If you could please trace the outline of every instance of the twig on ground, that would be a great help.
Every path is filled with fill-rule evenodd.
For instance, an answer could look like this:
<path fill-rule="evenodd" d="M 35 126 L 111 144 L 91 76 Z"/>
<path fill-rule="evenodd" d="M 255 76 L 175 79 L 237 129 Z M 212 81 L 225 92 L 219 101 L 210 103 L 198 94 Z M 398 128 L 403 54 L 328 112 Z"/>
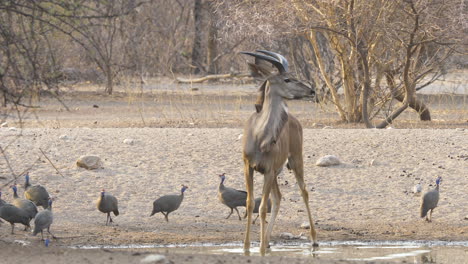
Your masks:
<path fill-rule="evenodd" d="M 57 172 L 59 174 L 64 178 L 65 178 L 64 176 L 53 163 L 47 156 L 44 151 L 40 148 L 39 149 L 44 156 L 49 162 Z"/>

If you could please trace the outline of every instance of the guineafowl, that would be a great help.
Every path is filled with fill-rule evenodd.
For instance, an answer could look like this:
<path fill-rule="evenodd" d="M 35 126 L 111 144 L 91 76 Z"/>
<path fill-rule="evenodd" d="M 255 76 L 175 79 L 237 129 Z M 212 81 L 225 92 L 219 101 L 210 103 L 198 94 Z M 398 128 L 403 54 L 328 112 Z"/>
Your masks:
<path fill-rule="evenodd" d="M 36 215 L 38 212 L 36 205 L 31 201 L 29 200 L 19 198 L 18 194 L 17 193 L 17 189 L 16 185 L 13 185 L 12 188 L 13 192 L 13 196 L 14 198 L 12 202 L 13 205 L 26 211 L 31 219 L 33 219 Z"/>
<path fill-rule="evenodd" d="M 232 214 L 234 209 L 236 211 L 238 215 L 240 221 L 241 217 L 237 208 L 237 207 L 241 206 L 246 207 L 247 192 L 238 190 L 231 188 L 225 187 L 224 183 L 225 179 L 225 173 L 224 173 L 220 175 L 219 176 L 221 180 L 221 181 L 219 185 L 218 193 L 218 197 L 221 203 L 226 204 L 224 205 L 228 206 L 231 210 L 230 214 L 225 218 L 228 219 Z"/>
<path fill-rule="evenodd" d="M 105 190 L 102 190 L 101 194 L 98 200 L 97 201 L 97 207 L 100 212 L 108 214 L 107 215 L 106 225 L 108 225 L 108 223 L 112 223 L 113 221 L 110 215 L 111 212 L 113 212 L 115 216 L 119 216 L 118 206 L 118 202 L 116 198 L 112 195 L 108 193 L 105 192 Z"/>
<path fill-rule="evenodd" d="M 169 213 L 174 211 L 178 209 L 184 197 L 184 193 L 187 188 L 188 190 L 188 186 L 182 185 L 181 191 L 181 195 L 166 195 L 161 197 L 157 199 L 153 202 L 153 208 L 152 212 L 150 216 L 152 216 L 157 213 L 160 212 L 165 216 L 165 219 L 168 223 L 168 217 Z"/>
<path fill-rule="evenodd" d="M 53 222 L 52 203 L 52 199 L 49 198 L 48 203 L 47 209 L 46 209 L 42 211 L 37 214 L 34 222 L 35 226 L 34 227 L 33 234 L 34 236 L 38 234 L 40 231 L 41 235 L 41 240 L 44 240 L 43 235 L 43 229 L 47 229 L 48 234 L 50 234 L 54 239 L 56 238 L 50 231 L 50 227 Z"/>
<path fill-rule="evenodd" d="M 254 199 L 255 204 L 254 205 L 253 213 L 257 213 L 258 214 L 254 220 L 253 219 L 253 223 L 254 225 L 259 216 L 259 209 L 261 202 L 261 197 Z M 267 206 L 267 213 L 271 213 L 271 199 L 268 199 Z M 247 216 L 247 210 L 244 215 L 244 220 Z"/>
<path fill-rule="evenodd" d="M 5 204 L 1 206 L 0 207 L 0 218 L 1 218 L 10 223 L 12 228 L 11 230 L 11 234 L 14 234 L 14 224 L 17 223 L 23 224 L 26 230 L 26 228 L 30 227 L 30 223 L 29 225 L 30 219 L 29 214 L 23 209 L 17 207 L 11 204 Z"/>
<path fill-rule="evenodd" d="M 432 220 L 432 213 L 433 211 L 437 206 L 439 199 L 439 186 L 442 180 L 443 179 L 439 176 L 436 180 L 436 188 L 425 193 L 421 200 L 420 215 L 421 218 L 426 217 L 426 221 L 431 222 Z M 427 215 L 427 214 L 430 210 L 429 217 L 429 219 Z"/>
<path fill-rule="evenodd" d="M 38 206 L 42 206 L 45 209 L 47 209 L 49 197 L 50 197 L 45 187 L 44 187 L 40 185 L 35 185 L 31 186 L 30 181 L 29 175 L 28 172 L 25 176 L 25 184 L 24 186 L 25 190 L 24 194 L 25 198 L 35 203 L 37 207 Z"/>
<path fill-rule="evenodd" d="M 257 215 L 255 219 L 253 221 L 254 224 L 257 219 L 258 219 L 259 215 L 259 209 L 261 202 L 261 197 L 254 199 L 255 203 L 255 205 L 253 211 L 253 213 L 257 213 Z M 271 213 L 271 201 L 272 200 L 268 199 L 267 204 L 267 213 Z"/>

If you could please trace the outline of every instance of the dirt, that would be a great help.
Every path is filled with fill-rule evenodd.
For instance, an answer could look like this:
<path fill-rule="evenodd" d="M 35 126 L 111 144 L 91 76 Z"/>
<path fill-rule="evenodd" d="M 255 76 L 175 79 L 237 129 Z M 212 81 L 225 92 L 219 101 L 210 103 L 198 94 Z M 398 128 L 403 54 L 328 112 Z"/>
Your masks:
<path fill-rule="evenodd" d="M 81 90 L 67 91 L 61 98 L 63 104 L 50 97 L 45 97 L 35 103 L 38 107 L 22 111 L 22 123 L 14 120 L 15 112 L 11 110 L 7 126 L 0 131 L 2 148 L 8 144 L 7 155 L 10 165 L 17 174 L 29 168 L 35 181 L 48 187 L 57 200 L 54 210 L 56 219 L 52 229 L 58 238 L 46 249 L 40 240 L 17 227 L 15 235 L 10 235 L 8 223 L 0 227 L 0 262 L 13 263 L 139 263 L 149 252 L 137 251 L 71 249 L 72 246 L 93 245 L 222 243 L 242 242 L 246 220 L 224 219 L 229 210 L 216 200 L 217 174 L 227 172 L 229 186 L 241 189 L 243 184 L 240 141 L 241 127 L 252 111 L 253 94 L 243 91 L 201 90 L 195 91 L 152 91 L 141 94 L 118 91 L 112 96 Z M 406 113 L 392 125 L 393 130 L 367 130 L 360 124 L 339 123 L 331 105 L 320 106 L 306 101 L 290 102 L 290 112 L 296 115 L 305 128 L 305 167 L 319 241 L 348 240 L 431 240 L 466 241 L 468 237 L 468 224 L 463 215 L 467 202 L 468 113 L 465 96 L 448 97 L 432 95 L 425 98 L 434 103 L 433 122 L 418 122 L 416 113 Z M 286 241 L 279 237 L 280 233 L 307 234 L 300 226 L 306 218 L 294 178 L 288 171 L 279 177 L 283 194 L 282 211 L 274 230 L 272 241 Z M 303 258 L 270 257 L 265 258 L 230 255 L 180 254 L 163 247 L 150 253 L 159 252 L 175 263 L 305 263 L 310 261 Z M 442 200 L 431 224 L 418 218 L 419 197 L 411 193 L 412 186 L 422 178 L 426 190 L 433 187 L 433 180 L 440 175 L 444 177 Z M 176 193 L 181 183 L 189 184 L 183 207 L 169 217 L 171 222 L 166 223 L 161 215 L 149 219 L 150 204 L 160 193 Z M 123 212 L 111 226 L 105 226 L 105 216 L 96 210 L 93 203 L 103 185 L 119 198 Z M 73 164 L 79 155 L 95 153 L 106 158 L 104 168 L 94 173 L 77 168 Z M 314 166 L 315 159 L 326 154 L 336 154 L 345 162 L 336 168 L 324 169 Z M 2 160 L 0 185 L 6 190 L 12 176 L 6 163 Z M 39 152 L 42 147 L 61 173 L 63 178 Z M 132 149 L 121 142 L 126 138 L 135 138 L 137 143 Z M 252 237 L 258 240 L 259 224 L 254 226 Z M 261 178 L 257 177 L 256 193 L 259 193 Z M 341 263 L 337 261 L 317 260 L 317 263 Z M 60 135 L 67 135 L 71 140 L 60 140 Z M 28 246 L 19 245 L 17 241 L 26 241 Z"/>

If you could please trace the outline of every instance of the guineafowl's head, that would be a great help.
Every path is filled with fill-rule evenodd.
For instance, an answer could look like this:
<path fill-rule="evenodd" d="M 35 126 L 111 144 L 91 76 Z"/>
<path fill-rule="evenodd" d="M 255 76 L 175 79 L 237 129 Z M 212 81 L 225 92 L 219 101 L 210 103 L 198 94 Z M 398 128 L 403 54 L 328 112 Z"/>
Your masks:
<path fill-rule="evenodd" d="M 25 179 L 26 183 L 29 183 L 30 178 L 29 175 L 28 171 L 25 175 Z"/>
<path fill-rule="evenodd" d="M 52 206 L 52 198 L 49 198 L 48 201 L 48 205 L 50 209 Z"/>
<path fill-rule="evenodd" d="M 221 180 L 221 183 L 223 183 L 225 179 L 225 173 L 223 173 L 220 175 L 219 176 Z"/>
<path fill-rule="evenodd" d="M 105 189 L 102 189 L 101 193 L 101 197 L 104 197 L 105 193 Z"/>
<path fill-rule="evenodd" d="M 442 181 L 442 177 L 440 175 L 436 180 L 436 185 L 440 185 L 441 181 Z"/>
<path fill-rule="evenodd" d="M 17 189 L 16 185 L 14 185 L 11 187 L 14 193 L 17 193 Z"/>
<path fill-rule="evenodd" d="M 47 238 L 44 242 L 45 246 L 48 247 L 50 243 L 50 240 Z"/>
<path fill-rule="evenodd" d="M 184 193 L 187 188 L 188 190 L 188 186 L 182 185 L 182 187 L 181 192 Z"/>

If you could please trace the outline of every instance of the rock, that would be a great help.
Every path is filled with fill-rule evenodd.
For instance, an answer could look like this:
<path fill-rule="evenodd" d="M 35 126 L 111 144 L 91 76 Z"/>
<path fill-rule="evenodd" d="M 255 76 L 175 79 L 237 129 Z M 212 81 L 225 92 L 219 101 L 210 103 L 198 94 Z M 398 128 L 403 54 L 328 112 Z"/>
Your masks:
<path fill-rule="evenodd" d="M 61 135 L 60 134 L 59 139 L 65 140 L 68 140 L 70 138 L 66 135 Z"/>
<path fill-rule="evenodd" d="M 17 130 L 16 127 L 9 127 L 9 130 L 12 131 L 16 131 Z"/>
<path fill-rule="evenodd" d="M 237 138 L 237 140 L 238 140 L 242 139 L 243 135 L 244 134 L 239 134 Z"/>
<path fill-rule="evenodd" d="M 308 222 L 303 222 L 300 227 L 303 229 L 310 229 L 310 223 Z"/>
<path fill-rule="evenodd" d="M 285 232 L 280 234 L 280 238 L 289 240 L 300 239 L 308 239 L 307 237 L 302 234 L 304 233 L 302 233 L 298 235 L 297 236 L 292 234 L 292 233 Z"/>
<path fill-rule="evenodd" d="M 465 131 L 465 129 L 463 128 L 457 128 L 454 130 L 459 131 Z"/>
<path fill-rule="evenodd" d="M 468 215 L 466 215 L 464 219 L 464 220 L 468 220 Z"/>
<path fill-rule="evenodd" d="M 124 139 L 123 142 L 124 144 L 133 145 L 135 142 L 135 140 L 130 138 L 126 138 L 128 139 Z"/>
<path fill-rule="evenodd" d="M 412 190 L 414 194 L 420 194 L 422 190 L 422 186 L 421 183 L 417 183 L 415 186 L 414 185 Z"/>
<path fill-rule="evenodd" d="M 6 122 L 5 122 L 1 124 L 0 127 L 4 128 L 2 127 L 8 127 L 8 123 Z"/>
<path fill-rule="evenodd" d="M 150 254 L 152 255 L 148 255 L 139 262 L 144 263 L 162 263 L 160 264 L 170 263 L 168 259 L 163 255 L 155 254 Z"/>
<path fill-rule="evenodd" d="M 317 160 L 316 165 L 317 166 L 326 167 L 330 166 L 337 165 L 341 164 L 340 160 L 335 156 L 333 155 L 326 155 Z"/>
<path fill-rule="evenodd" d="M 82 156 L 78 159 L 76 163 L 78 167 L 81 167 L 90 170 L 97 169 L 102 167 L 102 162 L 99 156 L 87 155 L 86 156 Z"/>
<path fill-rule="evenodd" d="M 281 233 L 280 236 L 280 238 L 285 239 L 295 239 L 296 237 L 291 233 L 283 232 L 285 233 Z"/>

